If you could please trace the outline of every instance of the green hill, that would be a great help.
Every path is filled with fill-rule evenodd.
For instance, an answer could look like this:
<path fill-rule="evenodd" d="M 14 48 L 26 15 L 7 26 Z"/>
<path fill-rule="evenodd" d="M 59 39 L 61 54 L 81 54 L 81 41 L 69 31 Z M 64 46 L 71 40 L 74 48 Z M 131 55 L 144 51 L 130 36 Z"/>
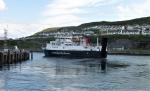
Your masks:
<path fill-rule="evenodd" d="M 108 22 L 110 21 L 108 21 L 94 22 L 81 24 L 79 27 L 83 27 L 81 28 L 86 27 L 94 26 L 105 25 L 144 25 L 145 24 L 150 25 L 150 17 L 144 17 L 142 18 L 138 18 L 130 20 L 120 21 Z"/>
<path fill-rule="evenodd" d="M 79 30 L 80 31 L 84 29 L 82 28 L 86 28 L 94 26 L 109 25 L 150 25 L 150 17 L 141 17 L 143 18 L 138 18 L 129 20 L 119 21 L 112 21 L 114 22 L 106 21 L 95 22 L 85 23 L 78 26 L 74 26 L 62 27 L 49 28 L 45 29 L 40 32 L 37 33 L 46 32 L 55 32 L 64 30 L 67 31 L 73 30 L 74 31 L 78 31 Z"/>
<path fill-rule="evenodd" d="M 74 31 L 79 29 L 80 31 L 80 28 L 75 26 L 70 26 L 66 27 L 62 27 L 50 28 L 45 29 L 41 32 L 53 32 L 67 30 L 65 31 L 73 30 Z"/>

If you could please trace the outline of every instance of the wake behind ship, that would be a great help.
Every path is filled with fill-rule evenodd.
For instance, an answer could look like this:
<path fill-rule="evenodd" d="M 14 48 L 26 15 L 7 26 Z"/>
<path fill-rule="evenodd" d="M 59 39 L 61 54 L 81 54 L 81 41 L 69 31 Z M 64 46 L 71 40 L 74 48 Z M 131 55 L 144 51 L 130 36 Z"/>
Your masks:
<path fill-rule="evenodd" d="M 107 38 L 102 38 L 101 41 L 101 45 L 99 45 L 99 40 L 97 37 L 97 44 L 96 46 L 92 46 L 91 41 L 91 39 L 89 37 L 81 35 L 70 34 L 62 33 L 58 33 L 55 37 L 55 41 L 50 41 L 50 43 L 47 43 L 45 48 L 44 49 L 45 57 L 68 57 L 73 58 L 71 57 L 76 58 L 76 57 L 79 58 L 105 58 L 107 57 L 107 53 L 106 49 L 107 45 Z"/>

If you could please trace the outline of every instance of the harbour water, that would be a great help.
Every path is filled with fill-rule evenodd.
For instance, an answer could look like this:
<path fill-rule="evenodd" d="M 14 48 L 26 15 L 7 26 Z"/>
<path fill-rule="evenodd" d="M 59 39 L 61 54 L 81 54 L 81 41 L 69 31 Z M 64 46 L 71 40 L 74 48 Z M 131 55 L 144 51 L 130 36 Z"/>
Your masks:
<path fill-rule="evenodd" d="M 3 66 L 4 67 L 0 67 L 0 91 L 127 91 L 125 90 L 132 91 L 137 91 L 137 90 L 141 91 L 150 90 L 150 56 L 134 56 L 114 55 L 108 55 L 108 58 L 106 59 L 107 63 L 107 67 L 105 71 L 101 69 L 101 59 L 93 59 L 95 58 L 87 59 L 78 59 L 56 58 L 45 58 L 43 53 L 34 53 L 33 56 L 33 60 L 29 60 L 21 63 Z"/>

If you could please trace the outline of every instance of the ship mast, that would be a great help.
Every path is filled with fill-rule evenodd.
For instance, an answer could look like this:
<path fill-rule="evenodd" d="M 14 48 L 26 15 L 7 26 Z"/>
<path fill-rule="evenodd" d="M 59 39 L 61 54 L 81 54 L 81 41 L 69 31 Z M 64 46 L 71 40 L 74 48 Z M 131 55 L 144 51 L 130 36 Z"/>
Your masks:
<path fill-rule="evenodd" d="M 4 28 L 4 51 L 8 50 L 7 45 L 7 40 L 8 30 Z M 7 27 L 8 27 L 8 26 L 7 25 Z"/>

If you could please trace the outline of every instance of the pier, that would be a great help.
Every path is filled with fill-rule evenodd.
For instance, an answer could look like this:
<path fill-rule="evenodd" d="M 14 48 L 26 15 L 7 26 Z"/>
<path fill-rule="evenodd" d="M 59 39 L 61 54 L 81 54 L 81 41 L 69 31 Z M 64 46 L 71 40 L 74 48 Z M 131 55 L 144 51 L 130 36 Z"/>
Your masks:
<path fill-rule="evenodd" d="M 28 60 L 30 57 L 30 53 L 28 51 L 20 50 L 15 51 L 17 50 L 9 50 L 7 51 L 0 51 L 0 65 L 11 64 L 23 61 Z"/>
<path fill-rule="evenodd" d="M 111 55 L 136 55 L 140 56 L 138 55 L 145 56 L 143 55 L 147 56 L 145 55 L 149 56 L 150 54 L 150 50 L 108 50 L 108 54 Z"/>

